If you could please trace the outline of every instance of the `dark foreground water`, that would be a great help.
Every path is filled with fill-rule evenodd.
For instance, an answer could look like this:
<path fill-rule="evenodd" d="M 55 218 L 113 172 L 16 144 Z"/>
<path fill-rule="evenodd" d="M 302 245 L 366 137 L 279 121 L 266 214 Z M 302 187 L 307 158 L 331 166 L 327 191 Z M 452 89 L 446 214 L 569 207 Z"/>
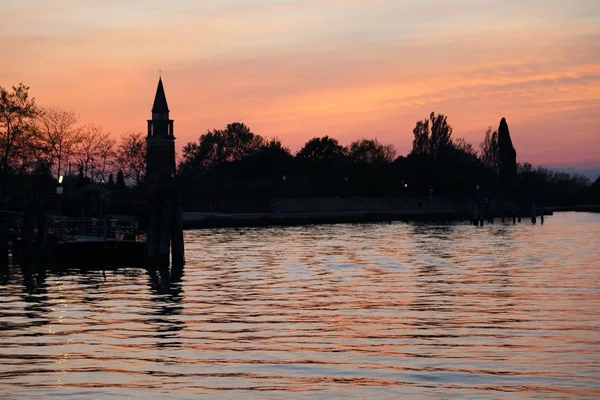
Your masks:
<path fill-rule="evenodd" d="M 480 228 L 465 225 L 385 224 L 246 229 L 221 229 L 186 232 L 187 264 L 183 276 L 162 276 L 137 269 L 24 276 L 18 267 L 0 278 L 0 398 L 70 397 L 115 398 L 196 398 L 200 397 L 257 398 L 429 398 L 600 397 L 600 214 L 564 213 L 546 219 L 546 224 L 490 225 Z"/>

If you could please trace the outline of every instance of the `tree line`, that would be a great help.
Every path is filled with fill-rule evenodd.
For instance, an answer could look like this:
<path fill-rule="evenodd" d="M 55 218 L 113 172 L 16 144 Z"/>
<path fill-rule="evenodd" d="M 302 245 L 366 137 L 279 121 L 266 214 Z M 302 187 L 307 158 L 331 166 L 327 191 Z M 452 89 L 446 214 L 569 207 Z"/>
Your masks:
<path fill-rule="evenodd" d="M 381 143 L 377 139 L 363 138 L 344 146 L 328 135 L 309 139 L 302 148 L 294 154 L 277 139 L 268 139 L 254 133 L 244 123 L 232 123 L 221 129 L 210 130 L 184 147 L 178 173 L 189 199 L 274 196 L 421 196 L 440 195 L 464 198 L 499 198 L 529 204 L 534 201 L 540 204 L 571 205 L 592 201 L 589 180 L 581 175 L 553 172 L 542 167 L 534 168 L 528 163 L 518 164 L 507 121 L 503 117 L 496 128 L 488 127 L 477 150 L 463 138 L 453 137 L 453 129 L 445 115 L 432 112 L 429 117 L 416 122 L 413 132 L 413 145 L 409 155 L 399 155 L 392 144 Z"/>
<path fill-rule="evenodd" d="M 507 121 L 502 118 L 497 128 L 489 127 L 477 149 L 463 138 L 453 136 L 453 129 L 445 115 L 432 112 L 427 118 L 416 122 L 413 132 L 412 150 L 406 155 L 398 155 L 394 145 L 382 143 L 375 138 L 361 138 L 345 146 L 329 135 L 315 136 L 294 154 L 276 138 L 267 138 L 255 133 L 243 123 L 234 122 L 221 129 L 210 130 L 184 146 L 178 166 L 178 180 L 182 186 L 182 194 L 188 207 L 199 208 L 218 199 L 230 198 L 234 202 L 248 202 L 252 199 L 282 196 L 423 196 L 440 195 L 464 198 L 498 198 L 514 200 L 526 204 L 533 201 L 550 205 L 570 205 L 587 202 L 600 202 L 598 179 L 593 185 L 582 175 L 555 172 L 526 163 L 518 164 Z M 10 181 L 31 173 L 41 165 L 49 169 L 55 177 L 70 174 L 85 182 L 93 182 L 111 187 L 114 183 L 113 175 L 118 175 L 121 187 L 126 178 L 133 187 L 144 188 L 146 143 L 143 133 L 126 133 L 117 140 L 96 124 L 81 124 L 76 113 L 56 108 L 39 108 L 29 96 L 27 85 L 19 84 L 10 91 L 0 87 L 0 182 L 3 193 Z"/>
<path fill-rule="evenodd" d="M 82 124 L 75 112 L 55 107 L 39 107 L 33 98 L 29 96 L 29 87 L 21 83 L 10 90 L 0 87 L 0 186 L 3 198 L 8 187 L 15 187 L 22 178 L 44 168 L 55 177 L 74 175 L 82 182 L 95 182 L 108 185 L 116 183 L 117 176 L 123 185 L 126 179 L 139 186 L 143 182 L 145 173 L 145 136 L 141 133 L 125 133 L 118 141 L 100 126 L 92 123 Z"/>

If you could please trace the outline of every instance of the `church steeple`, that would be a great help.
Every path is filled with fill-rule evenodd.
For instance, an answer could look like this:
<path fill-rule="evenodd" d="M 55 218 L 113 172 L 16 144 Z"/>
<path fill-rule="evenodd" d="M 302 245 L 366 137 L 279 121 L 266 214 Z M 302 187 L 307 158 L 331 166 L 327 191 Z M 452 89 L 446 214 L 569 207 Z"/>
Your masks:
<path fill-rule="evenodd" d="M 159 78 L 158 86 L 157 89 L 152 109 L 152 112 L 164 113 L 168 113 L 169 111 L 166 98 L 162 81 L 162 78 Z"/>
<path fill-rule="evenodd" d="M 169 110 L 163 85 L 162 78 L 159 78 L 158 84 L 152 109 L 152 119 L 148 121 L 148 137 L 173 137 L 173 122 L 169 117 Z"/>
<path fill-rule="evenodd" d="M 154 183 L 161 188 L 165 188 L 167 184 L 171 180 L 175 173 L 175 150 L 173 130 L 174 121 L 169 118 L 169 111 L 162 81 L 160 77 L 158 84 L 152 110 L 152 119 L 148 120 L 147 149 L 147 179 L 149 183 Z"/>

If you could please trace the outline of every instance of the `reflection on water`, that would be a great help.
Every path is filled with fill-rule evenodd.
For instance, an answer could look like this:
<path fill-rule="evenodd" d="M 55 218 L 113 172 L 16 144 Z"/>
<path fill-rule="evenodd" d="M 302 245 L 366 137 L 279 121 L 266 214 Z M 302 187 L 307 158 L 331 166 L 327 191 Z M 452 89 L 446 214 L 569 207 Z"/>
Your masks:
<path fill-rule="evenodd" d="M 52 396 L 73 397 L 196 398 L 198 394 L 210 397 L 304 398 L 365 397 L 389 398 L 407 396 L 427 398 L 600 397 L 600 242 L 600 215 L 565 213 L 549 218 L 546 225 L 492 225 L 480 228 L 467 225 L 393 224 L 349 225 L 248 229 L 221 229 L 186 232 L 187 265 L 183 275 L 134 268 L 115 271 L 36 273 L 16 267 L 0 276 L 0 396 L 27 398 Z"/>

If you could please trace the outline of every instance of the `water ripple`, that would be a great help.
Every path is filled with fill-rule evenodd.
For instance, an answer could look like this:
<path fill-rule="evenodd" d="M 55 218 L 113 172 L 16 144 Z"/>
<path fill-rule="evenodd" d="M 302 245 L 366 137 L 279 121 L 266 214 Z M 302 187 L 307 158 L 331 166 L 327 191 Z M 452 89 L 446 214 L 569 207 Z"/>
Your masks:
<path fill-rule="evenodd" d="M 0 276 L 0 396 L 18 397 L 195 398 L 199 395 L 224 397 L 327 398 L 396 398 L 406 396 L 424 398 L 600 397 L 600 245 L 600 215 L 565 213 L 547 219 L 546 225 L 500 224 L 478 227 L 456 224 L 382 224 L 202 230 L 186 232 L 187 264 L 183 274 L 171 274 L 134 268 L 111 271 L 33 272 L 14 267 Z"/>

